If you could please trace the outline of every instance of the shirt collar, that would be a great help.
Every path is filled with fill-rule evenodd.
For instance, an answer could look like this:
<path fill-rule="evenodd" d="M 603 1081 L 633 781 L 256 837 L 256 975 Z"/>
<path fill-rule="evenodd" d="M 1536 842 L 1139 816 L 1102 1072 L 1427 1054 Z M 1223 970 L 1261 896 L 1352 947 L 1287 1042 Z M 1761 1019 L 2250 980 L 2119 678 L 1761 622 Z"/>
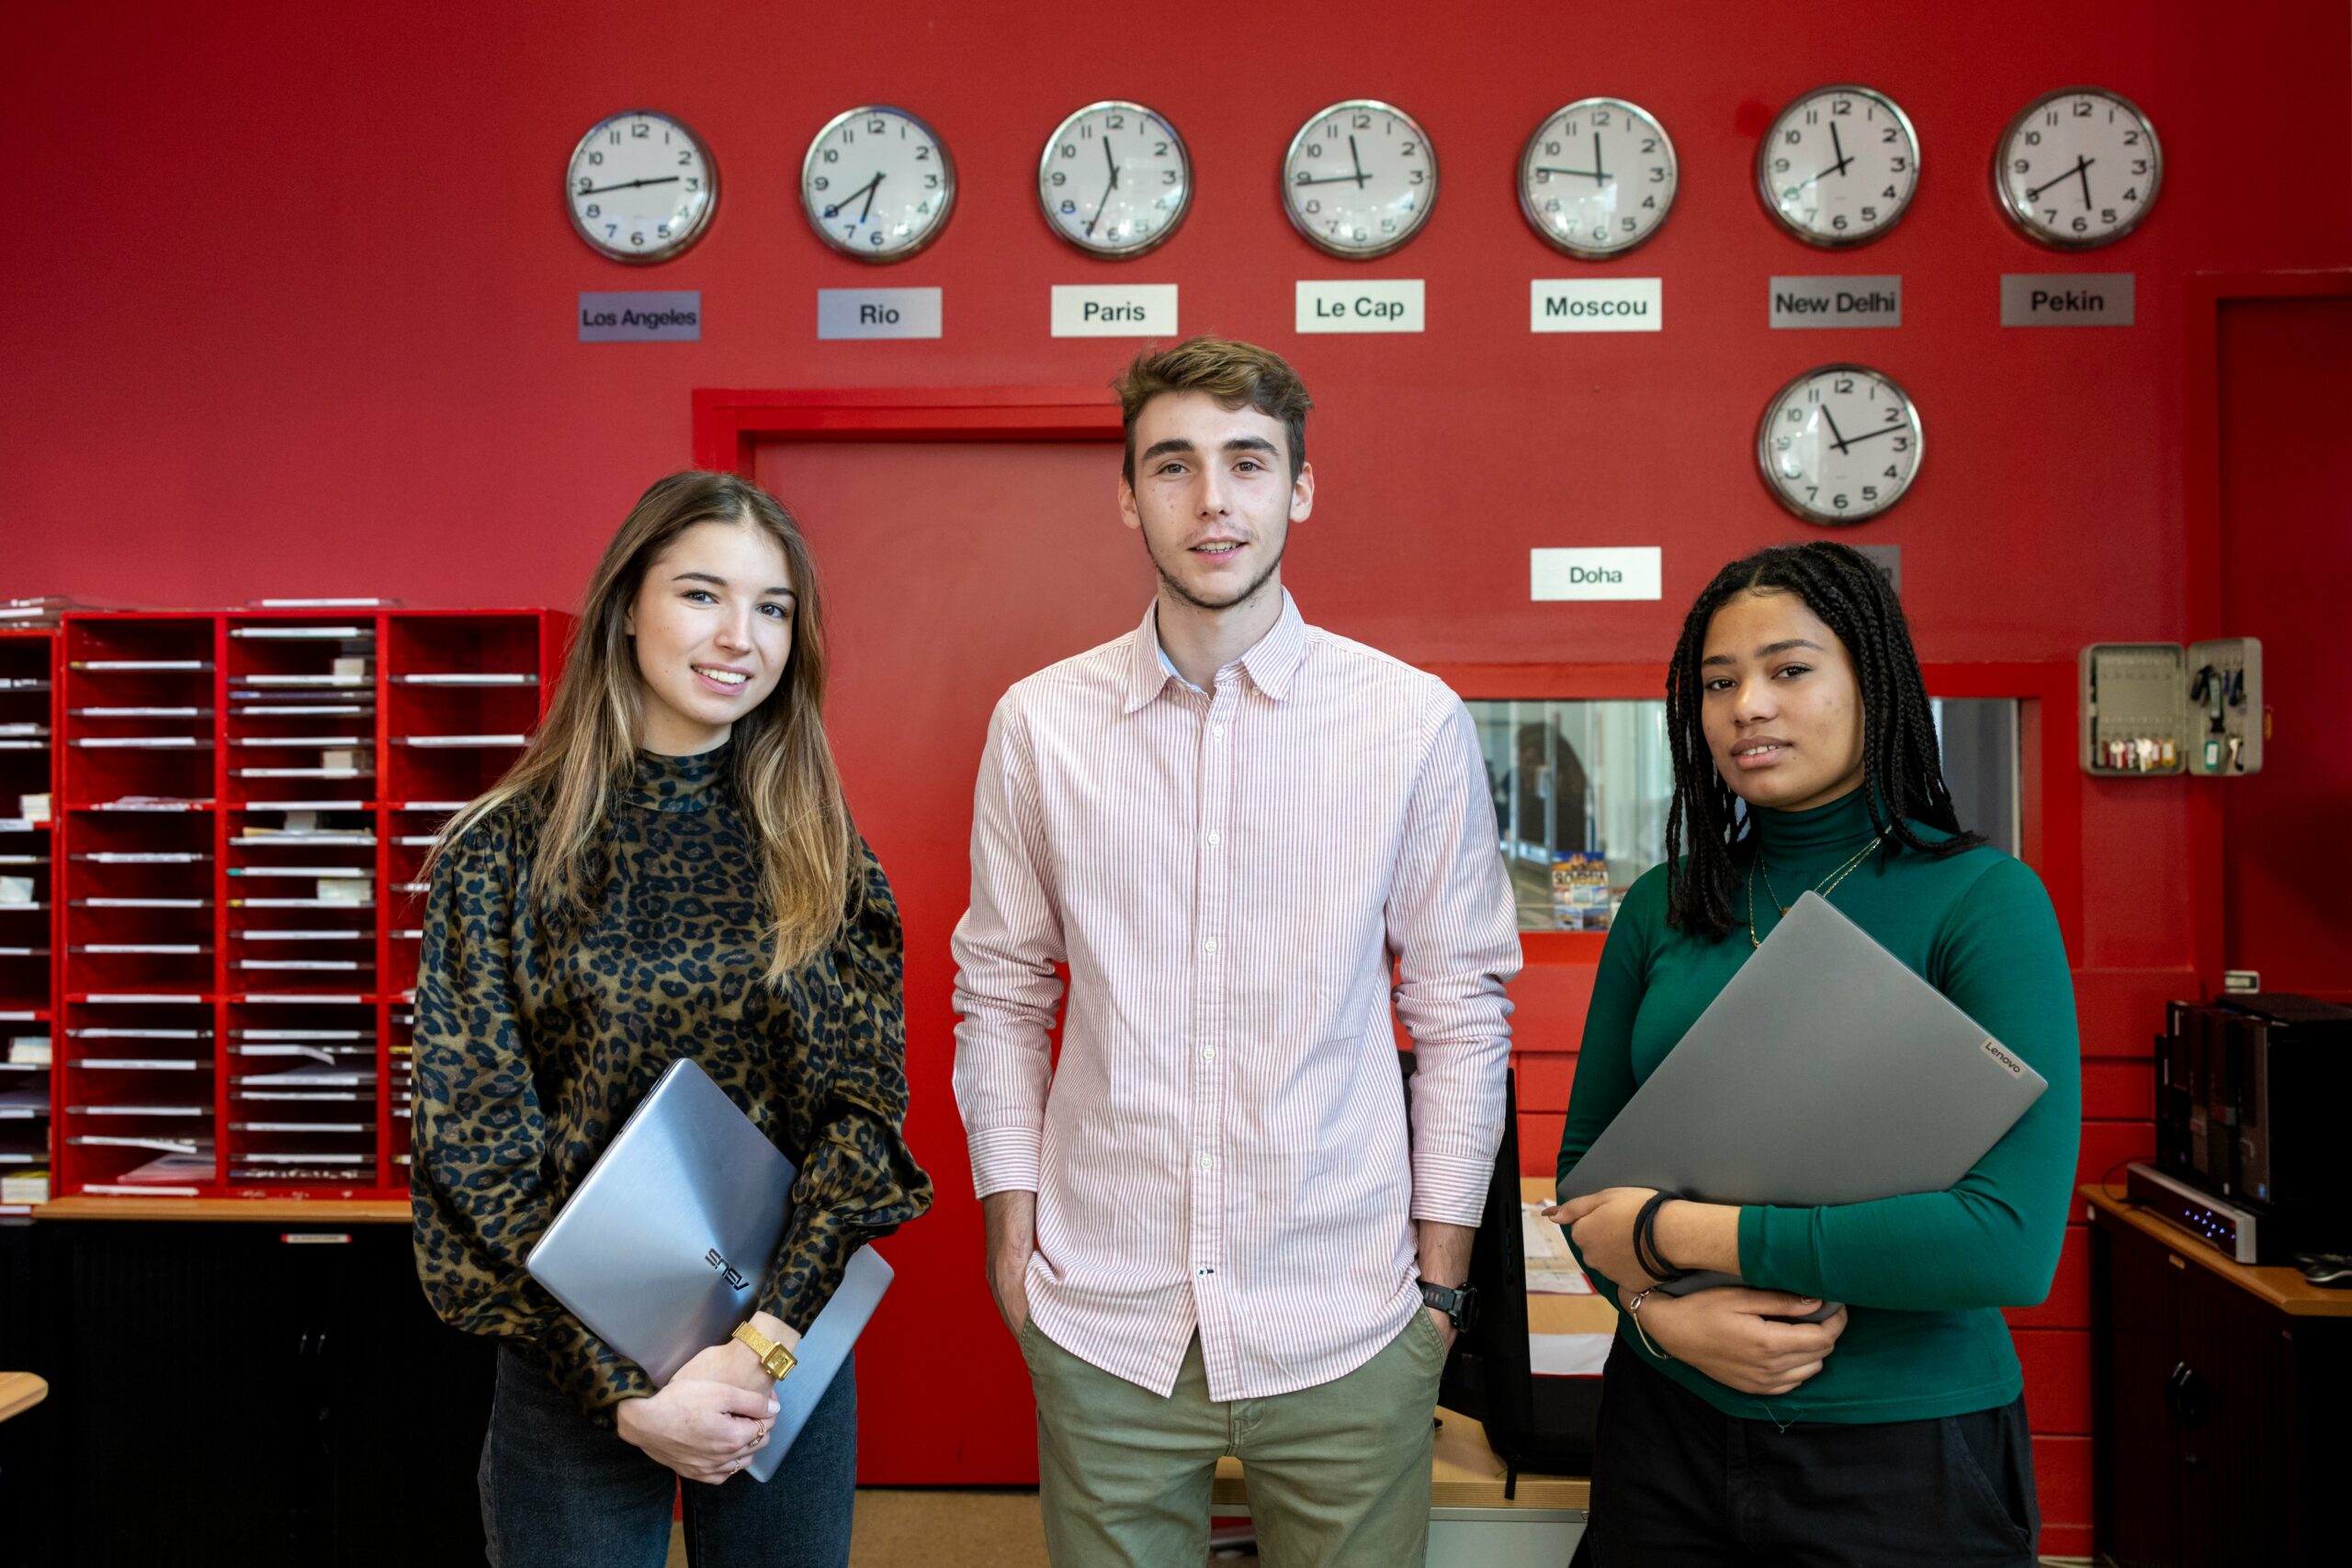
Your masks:
<path fill-rule="evenodd" d="M 708 808 L 723 787 L 732 769 L 732 740 L 712 750 L 690 756 L 671 756 L 640 750 L 637 755 L 633 775 L 621 793 L 623 800 L 633 806 L 667 813 L 698 812 Z"/>
<path fill-rule="evenodd" d="M 1237 660 L 1259 690 L 1276 702 L 1283 701 L 1306 653 L 1306 626 L 1287 589 L 1283 591 L 1283 610 L 1274 626 Z M 1170 680 L 1182 680 L 1157 636 L 1156 599 L 1131 639 L 1128 690 L 1123 713 L 1134 713 L 1159 696 Z"/>

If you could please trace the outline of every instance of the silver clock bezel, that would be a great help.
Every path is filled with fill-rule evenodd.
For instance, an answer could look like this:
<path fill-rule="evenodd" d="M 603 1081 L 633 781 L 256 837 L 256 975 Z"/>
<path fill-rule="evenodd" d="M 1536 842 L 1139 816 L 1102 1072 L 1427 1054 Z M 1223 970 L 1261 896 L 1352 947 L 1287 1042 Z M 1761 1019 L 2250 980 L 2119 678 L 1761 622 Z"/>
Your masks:
<path fill-rule="evenodd" d="M 1107 99 L 1091 102 L 1063 117 L 1051 130 L 1040 154 L 1035 185 L 1041 216 L 1051 234 L 1082 254 L 1106 260 L 1125 260 L 1149 254 L 1172 239 L 1189 214 L 1194 194 L 1196 170 L 1186 142 L 1170 118 L 1135 100 Z M 1068 127 L 1091 114 L 1107 109 L 1125 109 L 1154 120 L 1167 130 L 1184 168 L 1183 199 L 1157 233 L 1127 245 L 1107 246 L 1072 236 L 1056 221 L 1046 183 L 1057 150 Z"/>
<path fill-rule="evenodd" d="M 1902 384 L 1883 370 L 1853 362 L 1828 362 L 1809 367 L 1786 380 L 1769 398 L 1759 418 L 1755 439 L 1755 451 L 1759 479 L 1775 501 L 1803 522 L 1835 527 L 1858 525 L 1884 515 L 1909 494 L 1924 467 L 1925 448 L 1924 423 L 1915 400 Z M 1815 378 L 1838 372 L 1848 372 L 1871 378 L 1901 397 L 1916 447 L 1912 468 L 1897 493 L 1865 512 L 1816 509 L 1787 494 L 1779 483 L 1770 455 L 1769 440 L 1776 415 L 1792 391 Z"/>
<path fill-rule="evenodd" d="M 1539 237 L 1555 250 L 1581 260 L 1605 261 L 1627 254 L 1649 243 L 1664 228 L 1679 198 L 1679 160 L 1669 134 L 1659 118 L 1641 106 L 1621 98 L 1602 96 L 1582 98 L 1564 105 L 1541 118 L 1522 145 L 1515 174 L 1521 214 Z M 1565 115 L 1599 107 L 1616 107 L 1638 116 L 1658 131 L 1673 187 L 1666 210 L 1648 230 L 1628 243 L 1604 249 L 1573 243 L 1555 235 L 1541 219 L 1529 186 L 1528 163 L 1549 122 Z"/>
<path fill-rule="evenodd" d="M 1371 99 L 1339 100 L 1307 117 L 1291 140 L 1277 168 L 1277 181 L 1283 210 L 1295 231 L 1317 248 L 1343 260 L 1370 260 L 1389 254 L 1415 238 L 1431 218 L 1441 186 L 1440 160 L 1426 128 L 1410 114 L 1385 101 Z M 1420 204 L 1419 215 L 1403 234 L 1373 247 L 1336 246 L 1314 231 L 1304 215 L 1294 206 L 1289 173 L 1292 162 L 1310 132 L 1330 117 L 1344 110 L 1364 110 L 1390 115 L 1412 127 L 1427 153 L 1430 173 L 1428 198 Z"/>
<path fill-rule="evenodd" d="M 811 140 L 800 164 L 799 201 L 805 218 L 822 243 L 836 252 L 872 265 L 885 265 L 908 259 L 924 251 L 941 236 L 955 209 L 959 186 L 952 153 L 944 139 L 923 118 L 891 104 L 870 104 L 850 108 L 828 120 Z M 826 141 L 840 126 L 860 116 L 890 115 L 917 127 L 938 151 L 944 191 L 939 209 L 922 233 L 904 247 L 876 252 L 870 247 L 863 249 L 831 233 L 826 220 L 820 220 L 811 205 L 808 186 L 813 163 Z"/>
<path fill-rule="evenodd" d="M 1856 249 L 1885 238 L 1900 224 L 1917 197 L 1924 172 L 1924 152 L 1916 128 L 1907 114 L 1884 92 L 1857 83 L 1824 85 L 1794 96 L 1775 114 L 1757 149 L 1754 162 L 1755 187 L 1766 212 L 1783 231 L 1812 248 L 1835 251 Z M 1911 149 L 1913 181 L 1893 213 L 1870 232 L 1850 238 L 1819 236 L 1792 221 L 1780 209 L 1768 164 L 1774 140 L 1787 116 L 1804 103 L 1826 95 L 1841 93 L 1870 97 L 1889 112 L 1902 129 Z"/>
<path fill-rule="evenodd" d="M 603 117 L 580 137 L 566 160 L 563 186 L 563 205 L 567 219 L 575 234 L 598 255 L 625 265 L 650 266 L 671 261 L 693 247 L 708 231 L 720 202 L 720 180 L 718 161 L 708 142 L 682 119 L 662 110 L 633 108 Z M 660 119 L 685 136 L 698 152 L 707 172 L 708 197 L 695 220 L 684 233 L 650 251 L 616 250 L 590 231 L 573 207 L 572 169 L 595 138 L 616 122 L 636 118 Z"/>
<path fill-rule="evenodd" d="M 2086 252 L 2114 243 L 2136 230 L 2154 209 L 2162 187 L 2165 164 L 2160 140 L 2152 121 L 2135 101 L 2114 90 L 2087 85 L 2075 85 L 2041 95 L 2026 105 L 2007 123 L 1996 142 L 1989 170 L 1996 206 L 2007 221 L 2029 241 L 2048 249 L 2065 252 Z M 2053 101 L 2082 96 L 2108 99 L 2129 110 L 2148 137 L 2154 171 L 2147 196 L 2135 216 L 2104 235 L 2087 238 L 2053 234 L 2032 217 L 2030 203 L 2025 212 L 2018 210 L 2003 174 L 2011 141 L 2030 118 Z"/>

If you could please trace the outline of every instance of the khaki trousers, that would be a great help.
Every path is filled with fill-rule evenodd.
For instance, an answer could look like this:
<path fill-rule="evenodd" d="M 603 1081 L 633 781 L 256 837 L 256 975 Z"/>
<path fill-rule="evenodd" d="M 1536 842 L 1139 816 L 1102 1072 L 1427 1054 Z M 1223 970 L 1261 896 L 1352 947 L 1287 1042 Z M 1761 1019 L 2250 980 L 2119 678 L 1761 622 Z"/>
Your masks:
<path fill-rule="evenodd" d="M 1019 1337 L 1037 1396 L 1042 1506 L 1046 1543 L 1054 1568 L 1200 1568 L 1208 1551 L 1210 1496 L 1217 1459 L 1238 1455 L 1247 1469 L 1250 1506 L 1263 1568 L 1422 1568 L 1427 1555 L 1433 1410 L 1444 1359 L 1442 1339 L 1427 1312 L 1418 1310 L 1401 1333 L 1361 1368 L 1326 1383 L 1268 1398 L 1212 1401 L 1196 1336 L 1167 1399 L 1081 1360 L 1025 1322 Z"/>

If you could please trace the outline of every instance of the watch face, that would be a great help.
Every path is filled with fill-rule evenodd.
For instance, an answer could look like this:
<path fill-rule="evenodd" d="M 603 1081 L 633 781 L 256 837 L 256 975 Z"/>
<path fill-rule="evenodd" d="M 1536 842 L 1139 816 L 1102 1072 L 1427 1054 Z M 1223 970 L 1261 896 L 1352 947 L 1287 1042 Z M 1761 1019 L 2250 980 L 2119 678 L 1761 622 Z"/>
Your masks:
<path fill-rule="evenodd" d="M 2057 249 L 2088 249 L 2114 242 L 2136 227 L 2154 203 L 2163 174 L 2162 155 L 2154 129 L 2131 100 L 2096 88 L 2073 88 L 2038 97 L 2012 120 L 1996 146 L 1993 174 L 1995 189 L 2006 216 L 2031 240 Z"/>
<path fill-rule="evenodd" d="M 1434 152 L 1419 125 L 1401 110 L 1374 100 L 1349 100 L 1319 111 L 1300 129 L 1284 156 L 1281 190 L 1287 216 L 1306 239 L 1333 254 L 1360 260 L 1383 254 L 1407 243 L 1427 220 L 1437 196 L 1438 172 Z"/>
<path fill-rule="evenodd" d="M 1674 147 L 1661 125 L 1640 107 L 1611 98 L 1588 98 L 1564 107 L 1540 125 L 1523 148 L 1519 168 L 1519 194 L 1523 215 L 1541 236 L 1564 253 L 1589 259 L 1603 259 L 1634 248 L 1651 237 L 1670 211 L 1679 185 Z"/>
<path fill-rule="evenodd" d="M 1835 525 L 1860 522 L 1884 512 L 1904 495 L 1915 479 L 1921 460 L 1923 437 L 1917 411 L 1902 389 L 1884 374 L 1858 365 L 1838 364 L 1806 371 L 1787 384 L 1768 404 L 1758 428 L 1758 458 L 1767 486 L 1785 507 L 1808 522 Z"/>
<path fill-rule="evenodd" d="M 1083 252 L 1120 259 L 1143 254 L 1170 239 L 1188 210 L 1193 190 L 1188 151 L 1172 125 L 1147 107 L 1127 101 L 1104 101 L 1080 109 L 1057 126 L 1040 157 L 1037 195 L 1047 221 L 1057 234 Z"/>
<path fill-rule="evenodd" d="M 944 142 L 922 120 L 899 108 L 869 105 L 838 115 L 817 134 L 803 160 L 800 194 L 803 209 L 816 233 L 831 247 L 867 262 L 885 263 L 908 258 L 931 243 L 944 229 L 956 196 L 956 172 Z"/>
<path fill-rule="evenodd" d="M 1786 230 L 1805 243 L 1832 248 L 1861 244 L 1883 236 L 1898 221 L 1917 189 L 1920 152 L 1909 120 L 1890 98 L 1869 89 L 1843 85 L 1822 89 L 1793 101 L 1776 119 L 1758 151 L 1757 175 L 1759 194 L 1767 209 Z"/>
<path fill-rule="evenodd" d="M 592 248 L 611 258 L 634 265 L 670 260 L 694 244 L 706 231 L 716 207 L 718 175 L 712 157 L 693 132 L 673 117 L 641 109 L 613 116 L 592 128 L 574 149 L 567 172 L 566 202 L 575 231 Z"/>

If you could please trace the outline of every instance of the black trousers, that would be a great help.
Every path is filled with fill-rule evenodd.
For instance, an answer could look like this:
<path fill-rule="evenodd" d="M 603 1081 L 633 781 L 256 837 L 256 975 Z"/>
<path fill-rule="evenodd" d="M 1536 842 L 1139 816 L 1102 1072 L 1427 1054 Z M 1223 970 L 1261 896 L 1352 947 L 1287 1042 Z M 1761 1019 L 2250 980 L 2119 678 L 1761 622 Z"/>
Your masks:
<path fill-rule="evenodd" d="M 2024 1401 L 1948 1418 L 1860 1425 L 1801 1422 L 1788 1427 L 1725 1416 L 1618 1344 L 1605 1367 L 1589 1527 L 1577 1561 L 1600 1568 L 1656 1568 L 1725 1564 L 1878 1567 L 1913 1563 L 1973 1568 L 2033 1568 L 2040 1524 Z"/>

